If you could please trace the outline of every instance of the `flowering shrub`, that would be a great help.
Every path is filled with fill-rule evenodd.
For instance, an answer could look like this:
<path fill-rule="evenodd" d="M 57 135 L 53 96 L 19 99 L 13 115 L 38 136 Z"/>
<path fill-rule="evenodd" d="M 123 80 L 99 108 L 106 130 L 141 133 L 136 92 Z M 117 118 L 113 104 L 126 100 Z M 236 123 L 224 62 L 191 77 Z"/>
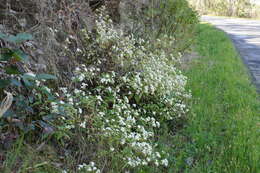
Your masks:
<path fill-rule="evenodd" d="M 70 131 L 79 128 L 89 138 L 95 139 L 100 142 L 94 145 L 99 146 L 90 160 L 97 162 L 97 168 L 93 161 L 88 164 L 84 161 L 79 165 L 79 169 L 91 172 L 99 172 L 99 165 L 98 161 L 105 160 L 107 169 L 119 172 L 140 168 L 150 165 L 158 167 L 168 167 L 167 154 L 163 151 L 158 151 L 155 135 L 162 125 L 169 121 L 182 116 L 186 114 L 188 110 L 185 102 L 190 98 L 190 94 L 185 90 L 186 78 L 174 65 L 176 61 L 172 56 L 167 57 L 163 50 L 157 51 L 150 50 L 145 41 L 141 39 L 137 39 L 132 36 L 124 36 L 123 32 L 115 28 L 110 20 L 104 15 L 99 15 L 96 25 L 96 33 L 89 33 L 85 30 L 81 31 L 87 48 L 77 50 L 77 56 L 81 53 L 84 62 L 75 69 L 71 87 L 62 87 L 56 95 L 64 99 L 59 102 L 55 102 L 51 103 L 53 113 L 64 115 L 61 119 L 62 125 L 57 128 L 61 130 Z M 89 42 L 93 43 L 89 46 Z"/>

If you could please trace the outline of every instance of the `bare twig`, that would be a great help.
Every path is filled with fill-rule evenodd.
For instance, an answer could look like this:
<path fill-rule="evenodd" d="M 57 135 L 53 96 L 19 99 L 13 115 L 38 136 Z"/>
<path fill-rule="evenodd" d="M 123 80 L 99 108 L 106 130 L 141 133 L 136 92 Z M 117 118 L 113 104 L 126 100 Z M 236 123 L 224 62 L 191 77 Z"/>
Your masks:
<path fill-rule="evenodd" d="M 10 93 L 5 91 L 5 92 L 7 95 L 2 102 L 0 106 L 0 119 L 6 111 L 11 107 L 13 99 L 13 95 Z"/>

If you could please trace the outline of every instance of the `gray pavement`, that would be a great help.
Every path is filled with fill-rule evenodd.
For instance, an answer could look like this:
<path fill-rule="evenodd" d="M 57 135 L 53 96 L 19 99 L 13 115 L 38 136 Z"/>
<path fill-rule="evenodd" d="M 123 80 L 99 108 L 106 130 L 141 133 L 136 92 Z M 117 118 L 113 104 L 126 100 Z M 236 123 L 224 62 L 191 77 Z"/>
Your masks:
<path fill-rule="evenodd" d="M 202 21 L 210 23 L 214 25 L 218 28 L 226 32 L 230 37 L 233 40 L 234 44 L 240 53 L 242 57 L 244 62 L 247 66 L 252 76 L 253 80 L 253 81 L 257 87 L 259 92 L 260 92 L 260 20 L 243 19 L 231 18 L 220 17 L 210 16 L 202 16 L 201 19 Z"/>

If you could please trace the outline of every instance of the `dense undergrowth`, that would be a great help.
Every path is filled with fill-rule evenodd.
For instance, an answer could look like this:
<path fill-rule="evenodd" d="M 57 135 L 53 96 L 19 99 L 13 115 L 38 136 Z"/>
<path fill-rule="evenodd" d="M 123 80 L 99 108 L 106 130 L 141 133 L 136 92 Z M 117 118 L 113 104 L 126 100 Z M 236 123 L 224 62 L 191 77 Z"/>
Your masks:
<path fill-rule="evenodd" d="M 1 172 L 93 172 L 146 172 L 151 169 L 155 172 L 166 172 L 172 164 L 168 158 L 172 158 L 167 152 L 166 144 L 159 143 L 161 136 L 168 133 L 173 135 L 187 116 L 189 109 L 188 103 L 191 97 L 190 91 L 185 90 L 187 79 L 178 69 L 180 54 L 189 47 L 193 39 L 194 27 L 197 23 L 196 13 L 189 8 L 186 1 L 176 0 L 167 5 L 165 1 L 159 1 L 148 9 L 144 14 L 149 25 L 145 24 L 143 31 L 154 29 L 143 38 L 137 32 L 125 31 L 121 29 L 111 20 L 104 9 L 95 10 L 95 29 L 91 31 L 82 28 L 76 35 L 69 35 L 65 40 L 61 54 L 77 61 L 66 83 L 57 83 L 63 79 L 60 79 L 48 74 L 36 74 L 32 71 L 28 72 L 21 71 L 19 67 L 27 63 L 23 58 L 25 54 L 19 47 L 20 42 L 26 42 L 28 37 L 24 38 L 17 35 L 19 42 L 8 44 L 2 49 L 0 62 L 2 67 L 1 76 L 1 91 L 2 97 L 5 91 L 12 94 L 12 106 L 2 115 L 0 128 L 1 134 Z M 8 41 L 5 34 L 1 39 Z M 152 40 L 147 39 L 150 33 Z M 18 49 L 20 53 L 18 57 L 16 52 Z M 170 16 L 175 16 L 173 21 Z M 1 106 L 6 106 L 3 101 Z M 136 21 L 140 23 L 145 21 Z"/>
<path fill-rule="evenodd" d="M 196 27 L 198 21 L 196 13 L 189 8 L 185 0 L 154 1 L 141 12 L 132 11 L 131 27 L 122 27 L 110 19 L 106 10 L 100 8 L 94 10 L 95 29 L 82 28 L 75 33 L 60 26 L 49 28 L 53 34 L 58 34 L 57 28 L 66 31 L 59 54 L 73 60 L 72 71 L 64 71 L 67 80 L 63 80 L 63 75 L 54 76 L 49 74 L 22 70 L 28 59 L 20 44 L 32 39 L 28 34 L 12 35 L 8 34 L 0 35 L 5 44 L 1 44 L 0 70 L 1 82 L 0 88 L 1 102 L 7 92 L 9 97 L 4 101 L 12 100 L 12 105 L 3 115 L 0 120 L 1 143 L 0 148 L 0 172 L 48 172 L 52 173 L 81 172 L 137 172 L 141 173 L 176 172 L 217 172 L 259 172 L 259 116 L 259 102 L 256 92 L 240 59 L 230 41 L 225 34 L 206 25 L 200 25 L 196 33 L 196 50 L 202 57 L 193 60 L 185 70 L 185 75 L 179 70 L 181 61 L 180 56 L 194 42 Z M 75 14 L 75 5 L 68 0 L 62 9 L 71 9 L 71 14 Z M 61 18 L 66 24 L 68 18 Z M 54 70 L 49 71 L 55 75 Z"/>

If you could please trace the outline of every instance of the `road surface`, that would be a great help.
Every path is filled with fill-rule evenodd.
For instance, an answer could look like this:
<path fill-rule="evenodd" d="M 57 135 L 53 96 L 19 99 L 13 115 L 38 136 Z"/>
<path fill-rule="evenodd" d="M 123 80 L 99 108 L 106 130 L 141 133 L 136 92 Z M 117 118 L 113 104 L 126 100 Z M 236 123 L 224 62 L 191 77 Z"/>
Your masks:
<path fill-rule="evenodd" d="M 233 40 L 234 44 L 240 53 L 252 76 L 253 80 L 253 81 L 257 87 L 259 92 L 260 92 L 260 20 L 243 19 L 231 18 L 220 17 L 210 16 L 202 16 L 201 19 L 202 21 L 210 23 L 214 25 L 218 28 L 225 31 L 230 37 Z"/>

